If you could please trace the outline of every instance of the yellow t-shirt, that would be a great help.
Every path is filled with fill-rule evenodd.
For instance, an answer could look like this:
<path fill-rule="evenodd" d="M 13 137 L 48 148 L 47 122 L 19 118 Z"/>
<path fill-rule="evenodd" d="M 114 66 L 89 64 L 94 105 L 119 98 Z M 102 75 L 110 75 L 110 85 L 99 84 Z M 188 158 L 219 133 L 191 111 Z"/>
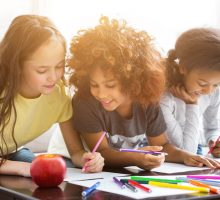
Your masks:
<path fill-rule="evenodd" d="M 48 95 L 41 95 L 40 97 L 33 99 L 28 99 L 23 97 L 19 94 L 15 99 L 15 105 L 17 113 L 17 120 L 15 125 L 14 136 L 15 134 L 15 139 L 19 147 L 25 144 L 34 139 L 50 128 L 54 123 L 66 121 L 72 117 L 72 109 L 71 98 L 64 93 L 64 88 L 59 85 L 57 85 L 52 93 Z M 15 145 L 12 138 L 11 134 L 12 130 L 12 120 L 10 120 L 9 124 L 5 127 L 4 134 L 8 146 L 9 154 L 15 150 Z M 6 154 L 6 150 L 4 147 L 4 154 Z M 11 119 L 15 119 L 12 115 Z M 0 140 L 0 144 L 2 144 L 1 138 Z"/>

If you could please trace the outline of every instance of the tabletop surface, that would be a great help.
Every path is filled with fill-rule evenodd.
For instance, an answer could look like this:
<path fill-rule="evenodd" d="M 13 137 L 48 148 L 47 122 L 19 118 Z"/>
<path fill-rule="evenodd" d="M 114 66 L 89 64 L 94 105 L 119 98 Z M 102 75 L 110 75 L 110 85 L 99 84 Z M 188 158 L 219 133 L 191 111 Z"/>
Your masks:
<path fill-rule="evenodd" d="M 36 184 L 29 178 L 16 176 L 0 175 L 0 199 L 9 200 L 13 199 L 24 200 L 46 199 L 57 200 L 63 200 L 82 199 L 81 193 L 86 188 L 84 187 L 64 182 L 59 185 L 59 187 L 53 188 L 41 189 L 43 188 L 38 188 Z M 187 199 L 220 199 L 220 195 L 199 193 L 195 195 L 195 192 L 193 195 L 191 194 L 178 195 L 149 198 L 146 199 L 162 200 Z M 111 193 L 110 193 L 97 190 L 91 193 L 86 199 L 93 200 L 115 199 L 120 200 L 131 199 L 131 198 Z M 205 170 L 183 173 L 178 173 L 178 175 L 195 174 L 211 174 L 215 173 L 220 175 L 220 169 L 209 169 Z M 146 171 L 142 172 L 134 175 L 154 176 L 159 175 L 168 175 L 164 174 Z M 131 173 L 123 169 L 104 169 L 104 171 L 116 172 L 121 173 Z"/>

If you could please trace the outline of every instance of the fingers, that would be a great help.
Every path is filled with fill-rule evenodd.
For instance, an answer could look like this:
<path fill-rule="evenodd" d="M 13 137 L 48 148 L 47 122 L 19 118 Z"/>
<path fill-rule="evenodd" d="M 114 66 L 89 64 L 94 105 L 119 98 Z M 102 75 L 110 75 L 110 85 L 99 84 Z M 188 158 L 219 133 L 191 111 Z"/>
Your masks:
<path fill-rule="evenodd" d="M 218 163 L 212 159 L 206 158 L 207 157 L 197 156 L 193 156 L 192 159 L 190 159 L 192 166 L 202 166 L 204 165 L 208 167 L 213 169 L 217 167 L 218 165 Z"/>
<path fill-rule="evenodd" d="M 220 141 L 216 141 L 218 142 L 215 142 L 215 147 L 220 147 Z"/>
<path fill-rule="evenodd" d="M 171 89 L 171 93 L 175 96 L 181 98 L 182 97 L 185 90 L 181 85 L 176 85 L 178 86 L 173 86 Z"/>
<path fill-rule="evenodd" d="M 145 169 L 148 168 L 149 170 L 149 166 L 151 168 L 159 167 L 163 162 L 164 164 L 165 159 L 165 155 L 161 154 L 162 155 L 153 156 L 155 155 L 146 154 L 144 155 L 143 164 Z"/>
<path fill-rule="evenodd" d="M 195 159 L 191 158 L 183 163 L 187 164 L 186 165 L 198 167 L 202 167 L 203 165 L 203 163 Z"/>
<path fill-rule="evenodd" d="M 209 147 L 214 147 L 215 145 L 215 141 L 211 140 L 209 142 Z"/>
<path fill-rule="evenodd" d="M 219 158 L 220 156 L 220 148 L 217 148 L 215 147 L 212 152 L 212 155 L 217 158 Z"/>
<path fill-rule="evenodd" d="M 182 100 L 186 103 L 193 103 L 193 104 L 197 103 L 197 99 L 198 97 L 194 94 L 188 93 L 185 88 L 184 86 L 180 85 L 175 85 L 177 86 L 173 86 L 170 90 L 170 91 L 173 95 L 174 96 Z"/>
<path fill-rule="evenodd" d="M 213 169 L 217 167 L 213 165 L 215 163 L 210 160 L 212 159 L 208 159 L 206 158 L 200 157 L 201 161 L 201 163 L 202 163 L 206 166 Z"/>
<path fill-rule="evenodd" d="M 93 159 L 94 156 L 93 155 L 91 152 L 87 152 L 83 154 L 83 161 L 86 162 L 91 159 Z"/>
<path fill-rule="evenodd" d="M 85 166 L 85 172 L 98 172 L 102 171 L 104 164 L 104 159 L 101 155 L 100 153 L 96 152 L 94 153 L 86 153 L 88 154 L 87 156 L 89 159 L 90 160 L 86 162 L 84 166 Z"/>
<path fill-rule="evenodd" d="M 219 162 L 215 160 L 210 158 L 205 158 L 216 168 L 220 168 L 220 162 Z"/>
<path fill-rule="evenodd" d="M 153 151 L 160 151 L 164 148 L 161 146 L 146 146 L 142 148 L 139 148 L 139 150 Z"/>

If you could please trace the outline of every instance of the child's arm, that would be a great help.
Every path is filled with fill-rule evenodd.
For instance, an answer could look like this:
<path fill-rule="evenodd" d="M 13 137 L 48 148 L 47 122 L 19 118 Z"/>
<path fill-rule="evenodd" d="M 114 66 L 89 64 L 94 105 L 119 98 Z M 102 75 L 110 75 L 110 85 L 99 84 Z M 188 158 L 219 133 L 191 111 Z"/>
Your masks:
<path fill-rule="evenodd" d="M 220 114 L 219 116 L 220 110 L 220 89 L 219 87 L 211 94 L 209 106 L 206 109 L 203 115 L 204 115 L 204 121 L 203 119 L 204 127 L 204 131 L 207 143 L 210 148 L 214 147 L 212 154 L 215 157 L 220 157 L 220 141 L 215 142 L 220 135 Z"/>
<path fill-rule="evenodd" d="M 166 157 L 166 161 L 170 162 L 183 163 L 190 166 L 196 166 L 200 167 L 204 166 L 204 165 L 209 167 L 212 168 L 220 167 L 220 163 L 212 159 L 204 157 L 194 154 L 191 153 L 178 148 L 168 142 L 167 138 L 165 133 L 163 133 L 158 136 L 154 137 L 148 137 L 148 141 L 150 145 L 158 145 L 163 146 L 163 151 L 168 153 L 168 155 Z"/>
<path fill-rule="evenodd" d="M 30 176 L 30 163 L 26 162 L 15 161 L 7 160 L 6 160 L 4 164 L 0 167 L 0 174 L 15 175 L 23 176 L 28 177 Z"/>
<path fill-rule="evenodd" d="M 99 151 L 105 159 L 105 162 L 106 166 L 111 167 L 122 167 L 131 165 L 135 165 L 140 167 L 146 170 L 150 170 L 151 169 L 159 166 L 163 163 L 165 158 L 164 155 L 154 156 L 154 155 L 138 153 L 125 152 L 121 152 L 116 150 L 109 146 L 106 136 L 102 141 L 97 151 Z M 93 148 L 100 137 L 102 133 L 103 132 L 98 132 L 100 133 L 84 133 L 82 134 L 84 139 L 91 150 Z M 163 148 L 156 146 L 158 147 L 150 147 L 150 146 L 146 148 L 149 150 L 155 151 L 159 151 Z"/>
<path fill-rule="evenodd" d="M 64 140 L 66 144 L 68 150 L 71 157 L 72 162 L 77 166 L 79 167 L 83 167 L 85 164 L 86 162 L 87 168 L 86 166 L 87 172 L 97 172 L 102 171 L 102 169 L 104 165 L 104 160 L 100 153 L 94 152 L 96 153 L 86 153 L 82 144 L 81 139 L 78 133 L 77 134 L 73 127 L 73 123 L 71 119 L 70 120 L 63 122 L 60 123 L 60 128 L 63 135 Z"/>
<path fill-rule="evenodd" d="M 184 106 L 184 102 L 181 102 L 181 100 L 174 99 L 174 98 L 170 93 L 166 93 L 162 99 L 160 104 L 167 127 L 167 132 L 169 140 L 171 143 L 180 148 L 190 152 L 195 153 L 197 152 L 200 134 L 199 127 L 199 122 L 200 124 L 199 117 L 199 106 L 195 104 L 185 104 L 185 108 Z M 177 116 L 179 116 L 179 118 L 177 121 Z"/>

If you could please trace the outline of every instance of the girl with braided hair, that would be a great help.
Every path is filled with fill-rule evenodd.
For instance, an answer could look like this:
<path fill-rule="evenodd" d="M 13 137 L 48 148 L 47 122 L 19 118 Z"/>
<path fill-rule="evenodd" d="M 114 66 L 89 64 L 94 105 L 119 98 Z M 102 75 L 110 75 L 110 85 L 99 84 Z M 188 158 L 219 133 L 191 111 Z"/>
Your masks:
<path fill-rule="evenodd" d="M 165 61 L 167 80 L 167 91 L 163 97 L 161 102 L 161 106 L 167 126 L 167 132 L 169 140 L 178 147 L 187 151 L 194 153 L 202 154 L 201 150 L 201 146 L 209 146 L 210 148 L 214 147 L 212 154 L 216 157 L 220 157 L 220 142 L 214 142 L 220 134 L 220 91 L 219 87 L 220 79 L 220 30 L 209 28 L 195 28 L 187 31 L 180 35 L 176 42 L 175 48 L 169 51 L 168 57 Z"/>

